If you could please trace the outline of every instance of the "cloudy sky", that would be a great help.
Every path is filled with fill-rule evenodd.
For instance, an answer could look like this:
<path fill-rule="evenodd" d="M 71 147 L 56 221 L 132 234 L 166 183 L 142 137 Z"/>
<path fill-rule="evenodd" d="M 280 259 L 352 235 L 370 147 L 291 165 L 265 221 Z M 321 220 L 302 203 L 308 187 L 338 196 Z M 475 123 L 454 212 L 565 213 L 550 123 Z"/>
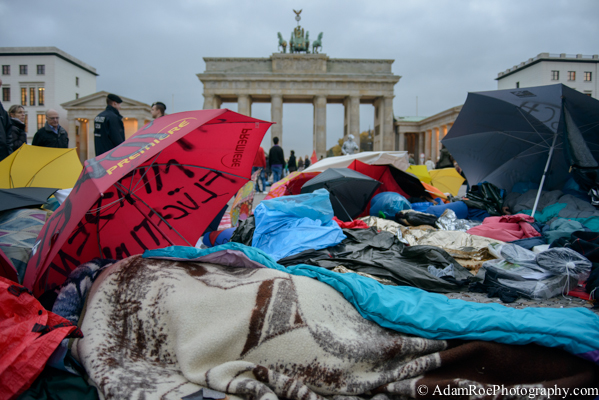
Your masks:
<path fill-rule="evenodd" d="M 394 111 L 396 116 L 429 116 L 464 103 L 468 92 L 497 89 L 496 74 L 542 52 L 592 55 L 599 53 L 599 0 L 396 0 L 382 1 L 330 0 L 326 1 L 158 0 L 135 1 L 121 0 L 84 1 L 80 0 L 0 0 L 0 47 L 17 46 L 55 46 L 98 69 L 97 90 L 105 90 L 150 104 L 155 101 L 165 101 L 169 113 L 203 108 L 202 85 L 195 74 L 205 71 L 204 57 L 267 57 L 277 50 L 277 31 L 287 38 L 296 24 L 292 9 L 303 9 L 301 24 L 313 37 L 323 31 L 323 52 L 332 58 L 363 58 L 394 59 L 393 73 L 402 77 L 395 87 Z M 312 105 L 284 104 L 283 121 L 285 150 L 294 149 L 298 155 L 312 153 Z M 343 110 L 342 105 L 327 105 L 327 149 L 342 136 Z M 361 131 L 372 127 L 374 121 L 372 105 L 361 105 Z M 270 120 L 270 104 L 254 104 L 253 117 Z M 235 111 L 237 104 L 224 104 Z"/>

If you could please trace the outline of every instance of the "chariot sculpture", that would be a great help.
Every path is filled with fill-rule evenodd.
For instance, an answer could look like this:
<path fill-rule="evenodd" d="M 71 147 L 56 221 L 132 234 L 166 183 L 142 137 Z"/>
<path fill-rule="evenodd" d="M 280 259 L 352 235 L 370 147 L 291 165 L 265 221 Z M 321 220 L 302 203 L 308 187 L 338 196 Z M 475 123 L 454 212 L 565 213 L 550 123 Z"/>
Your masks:
<path fill-rule="evenodd" d="M 299 53 L 304 52 L 308 55 L 310 52 L 310 47 L 309 32 L 304 30 L 299 24 L 301 18 L 300 15 L 302 10 L 297 11 L 293 10 L 296 15 L 295 19 L 298 23 L 298 26 L 294 28 L 289 41 L 289 53 Z M 283 38 L 280 32 L 278 32 L 279 44 L 278 50 L 286 54 L 287 43 Z M 318 35 L 318 39 L 313 43 L 312 52 L 316 54 L 319 48 L 323 48 L 321 42 L 323 34 L 322 32 Z"/>

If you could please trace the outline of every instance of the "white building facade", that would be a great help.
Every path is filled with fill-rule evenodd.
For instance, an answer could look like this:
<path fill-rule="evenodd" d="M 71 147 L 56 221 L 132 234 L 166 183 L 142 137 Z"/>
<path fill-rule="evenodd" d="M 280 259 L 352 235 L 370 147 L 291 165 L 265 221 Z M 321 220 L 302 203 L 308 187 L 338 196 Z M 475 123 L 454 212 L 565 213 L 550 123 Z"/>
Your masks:
<path fill-rule="evenodd" d="M 45 124 L 45 112 L 49 109 L 55 109 L 60 115 L 60 125 L 66 129 L 69 135 L 69 147 L 75 147 L 76 141 L 76 133 L 70 131 L 67 121 L 67 112 L 61 104 L 96 92 L 96 69 L 55 47 L 0 47 L 0 77 L 3 81 L 0 98 L 4 107 L 8 111 L 10 106 L 16 104 L 23 105 L 27 114 L 27 129 L 28 143 L 30 144 L 37 130 Z"/>
<path fill-rule="evenodd" d="M 590 96 L 598 99 L 599 89 L 597 81 L 599 70 L 599 55 L 584 55 L 580 54 L 572 55 L 564 53 L 560 54 L 540 53 L 540 54 L 505 71 L 497 74 L 498 90 L 525 87 L 541 86 L 561 83 Z"/>

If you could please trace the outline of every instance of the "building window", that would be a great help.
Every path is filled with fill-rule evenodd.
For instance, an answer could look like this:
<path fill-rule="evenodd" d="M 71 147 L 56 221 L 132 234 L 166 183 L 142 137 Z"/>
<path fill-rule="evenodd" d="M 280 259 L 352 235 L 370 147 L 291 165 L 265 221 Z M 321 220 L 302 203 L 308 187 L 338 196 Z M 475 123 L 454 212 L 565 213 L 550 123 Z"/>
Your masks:
<path fill-rule="evenodd" d="M 3 65 L 2 68 L 2 75 L 10 75 L 10 65 Z"/>
<path fill-rule="evenodd" d="M 19 66 L 20 74 L 21 75 L 26 75 L 28 74 L 27 65 L 21 65 Z"/>
<path fill-rule="evenodd" d="M 26 106 L 27 104 L 27 89 L 25 88 L 21 88 L 21 105 Z"/>
<path fill-rule="evenodd" d="M 45 65 L 37 65 L 37 75 L 45 75 Z"/>
<path fill-rule="evenodd" d="M 6 102 L 10 102 L 10 87 L 3 87 L 2 90 L 2 101 Z"/>
<path fill-rule="evenodd" d="M 559 71 L 556 70 L 552 70 L 551 73 L 551 80 L 555 81 L 558 80 L 559 80 Z"/>
<path fill-rule="evenodd" d="M 584 91 L 584 94 L 590 97 L 592 97 L 592 91 Z"/>
<path fill-rule="evenodd" d="M 38 87 L 38 104 L 39 106 L 43 106 L 45 103 L 45 89 L 44 87 L 40 87 L 39 89 Z"/>
<path fill-rule="evenodd" d="M 38 114 L 37 117 L 37 124 L 38 130 L 45 126 L 46 120 L 46 116 L 43 114 Z"/>
<path fill-rule="evenodd" d="M 584 72 L 584 81 L 587 82 L 591 82 L 592 80 L 592 72 Z"/>
<path fill-rule="evenodd" d="M 574 71 L 568 71 L 568 81 L 575 81 L 576 77 L 576 72 Z"/>
<path fill-rule="evenodd" d="M 79 99 L 79 93 L 76 93 L 75 95 L 75 99 Z"/>
<path fill-rule="evenodd" d="M 76 77 L 75 79 L 76 87 L 79 87 L 79 77 Z"/>
<path fill-rule="evenodd" d="M 32 87 L 30 89 L 29 87 L 29 92 L 30 96 L 29 103 L 30 106 L 35 106 L 35 89 L 36 88 Z"/>
<path fill-rule="evenodd" d="M 520 82 L 516 82 L 516 88 L 520 88 Z"/>

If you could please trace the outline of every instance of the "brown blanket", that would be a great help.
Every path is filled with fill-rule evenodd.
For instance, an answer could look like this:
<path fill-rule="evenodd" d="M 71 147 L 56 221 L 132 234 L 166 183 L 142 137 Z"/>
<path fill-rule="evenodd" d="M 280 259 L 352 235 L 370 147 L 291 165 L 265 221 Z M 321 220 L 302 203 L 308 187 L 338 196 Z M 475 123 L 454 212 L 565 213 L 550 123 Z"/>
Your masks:
<path fill-rule="evenodd" d="M 536 399 L 556 397 L 557 392 L 548 392 L 549 388 L 572 394 L 574 389 L 595 387 L 599 374 L 593 364 L 562 351 L 533 345 L 515 346 L 485 342 L 467 342 L 431 340 L 402 334 L 383 328 L 363 318 L 337 291 L 318 281 L 265 268 L 229 267 L 212 264 L 146 259 L 134 256 L 117 263 L 105 271 L 92 287 L 82 328 L 85 337 L 74 344 L 73 351 L 103 395 L 110 398 L 178 399 L 205 387 L 226 393 L 231 397 L 261 400 L 282 398 L 302 400 L 329 398 L 427 398 L 528 398 L 532 392 Z"/>

